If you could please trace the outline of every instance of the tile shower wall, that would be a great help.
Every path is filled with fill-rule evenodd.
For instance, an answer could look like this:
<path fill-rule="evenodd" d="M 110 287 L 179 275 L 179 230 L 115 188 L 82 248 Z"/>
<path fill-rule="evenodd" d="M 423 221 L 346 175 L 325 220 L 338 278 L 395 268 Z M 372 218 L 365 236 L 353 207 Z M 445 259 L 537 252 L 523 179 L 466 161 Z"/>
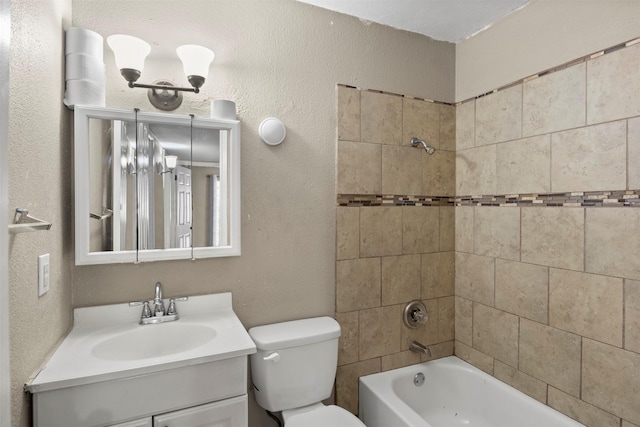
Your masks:
<path fill-rule="evenodd" d="M 580 201 L 591 191 L 640 190 L 640 43 L 581 61 L 567 67 L 459 105 L 457 109 L 456 197 L 485 196 L 551 193 L 569 193 L 574 200 L 564 206 L 460 206 L 455 208 L 455 354 L 507 383 L 591 427 L 640 426 L 640 224 L 639 205 L 622 207 L 588 207 Z"/>
<path fill-rule="evenodd" d="M 358 413 L 358 377 L 421 362 L 420 355 L 408 351 L 409 342 L 414 339 L 430 347 L 434 358 L 453 354 L 454 322 L 454 208 L 448 197 L 455 192 L 455 110 L 453 106 L 391 94 L 337 86 L 338 103 L 337 214 L 336 306 L 337 318 L 342 328 L 336 385 L 336 402 L 353 413 Z M 402 309 L 410 300 L 422 300 L 427 307 L 429 322 L 416 330 L 407 329 L 402 322 Z M 437 149 L 431 157 L 421 148 L 410 146 L 412 136 L 424 139 Z"/>

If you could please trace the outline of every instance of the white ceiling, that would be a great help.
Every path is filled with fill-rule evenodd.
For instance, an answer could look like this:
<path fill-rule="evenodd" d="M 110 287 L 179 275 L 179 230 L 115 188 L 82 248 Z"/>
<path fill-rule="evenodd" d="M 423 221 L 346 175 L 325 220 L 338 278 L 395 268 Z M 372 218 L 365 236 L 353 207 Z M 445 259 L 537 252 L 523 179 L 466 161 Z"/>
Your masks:
<path fill-rule="evenodd" d="M 457 42 L 469 37 L 486 28 L 508 14 L 527 4 L 531 0 L 299 0 L 299 1 L 396 28 L 422 34 L 437 40 L 452 42 Z"/>

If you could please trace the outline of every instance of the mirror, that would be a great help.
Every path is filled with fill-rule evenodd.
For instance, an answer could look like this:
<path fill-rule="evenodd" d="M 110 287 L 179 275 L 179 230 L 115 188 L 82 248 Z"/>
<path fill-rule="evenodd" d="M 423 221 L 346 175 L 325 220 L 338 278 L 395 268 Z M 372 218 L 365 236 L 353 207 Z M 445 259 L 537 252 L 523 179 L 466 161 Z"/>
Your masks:
<path fill-rule="evenodd" d="M 176 115 L 78 106 L 75 110 L 75 201 L 76 265 L 202 258 L 240 255 L 240 152 L 239 121 L 207 119 Z"/>

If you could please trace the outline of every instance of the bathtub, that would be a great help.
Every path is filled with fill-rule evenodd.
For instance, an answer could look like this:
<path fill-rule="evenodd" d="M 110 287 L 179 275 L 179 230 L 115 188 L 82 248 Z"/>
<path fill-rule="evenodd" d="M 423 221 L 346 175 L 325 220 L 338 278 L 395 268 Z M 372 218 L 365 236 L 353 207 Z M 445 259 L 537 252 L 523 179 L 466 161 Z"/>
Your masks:
<path fill-rule="evenodd" d="M 456 357 L 451 356 L 445 358 L 360 378 L 359 398 L 360 404 L 360 417 L 367 427 L 451 427 L 462 426 L 485 427 L 575 427 L 583 425 L 511 387 Z M 414 386 L 414 378 L 421 372 L 424 376 L 424 384 Z"/>

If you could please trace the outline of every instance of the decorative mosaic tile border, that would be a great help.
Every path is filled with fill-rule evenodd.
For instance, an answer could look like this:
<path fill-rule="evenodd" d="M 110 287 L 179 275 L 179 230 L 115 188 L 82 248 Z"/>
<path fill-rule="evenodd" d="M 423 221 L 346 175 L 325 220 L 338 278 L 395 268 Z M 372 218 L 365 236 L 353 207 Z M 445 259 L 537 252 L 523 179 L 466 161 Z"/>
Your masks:
<path fill-rule="evenodd" d="M 365 206 L 455 206 L 456 199 L 451 197 L 412 196 L 394 195 L 374 195 L 352 194 L 338 194 L 337 201 L 338 206 L 348 206 L 352 207 Z"/>
<path fill-rule="evenodd" d="M 468 196 L 458 197 L 383 195 L 341 194 L 337 195 L 337 205 L 353 207 L 366 206 L 474 206 L 537 207 L 640 207 L 640 190 L 621 190 L 615 191 L 577 192 L 561 193 L 539 193 L 503 195 Z"/>

